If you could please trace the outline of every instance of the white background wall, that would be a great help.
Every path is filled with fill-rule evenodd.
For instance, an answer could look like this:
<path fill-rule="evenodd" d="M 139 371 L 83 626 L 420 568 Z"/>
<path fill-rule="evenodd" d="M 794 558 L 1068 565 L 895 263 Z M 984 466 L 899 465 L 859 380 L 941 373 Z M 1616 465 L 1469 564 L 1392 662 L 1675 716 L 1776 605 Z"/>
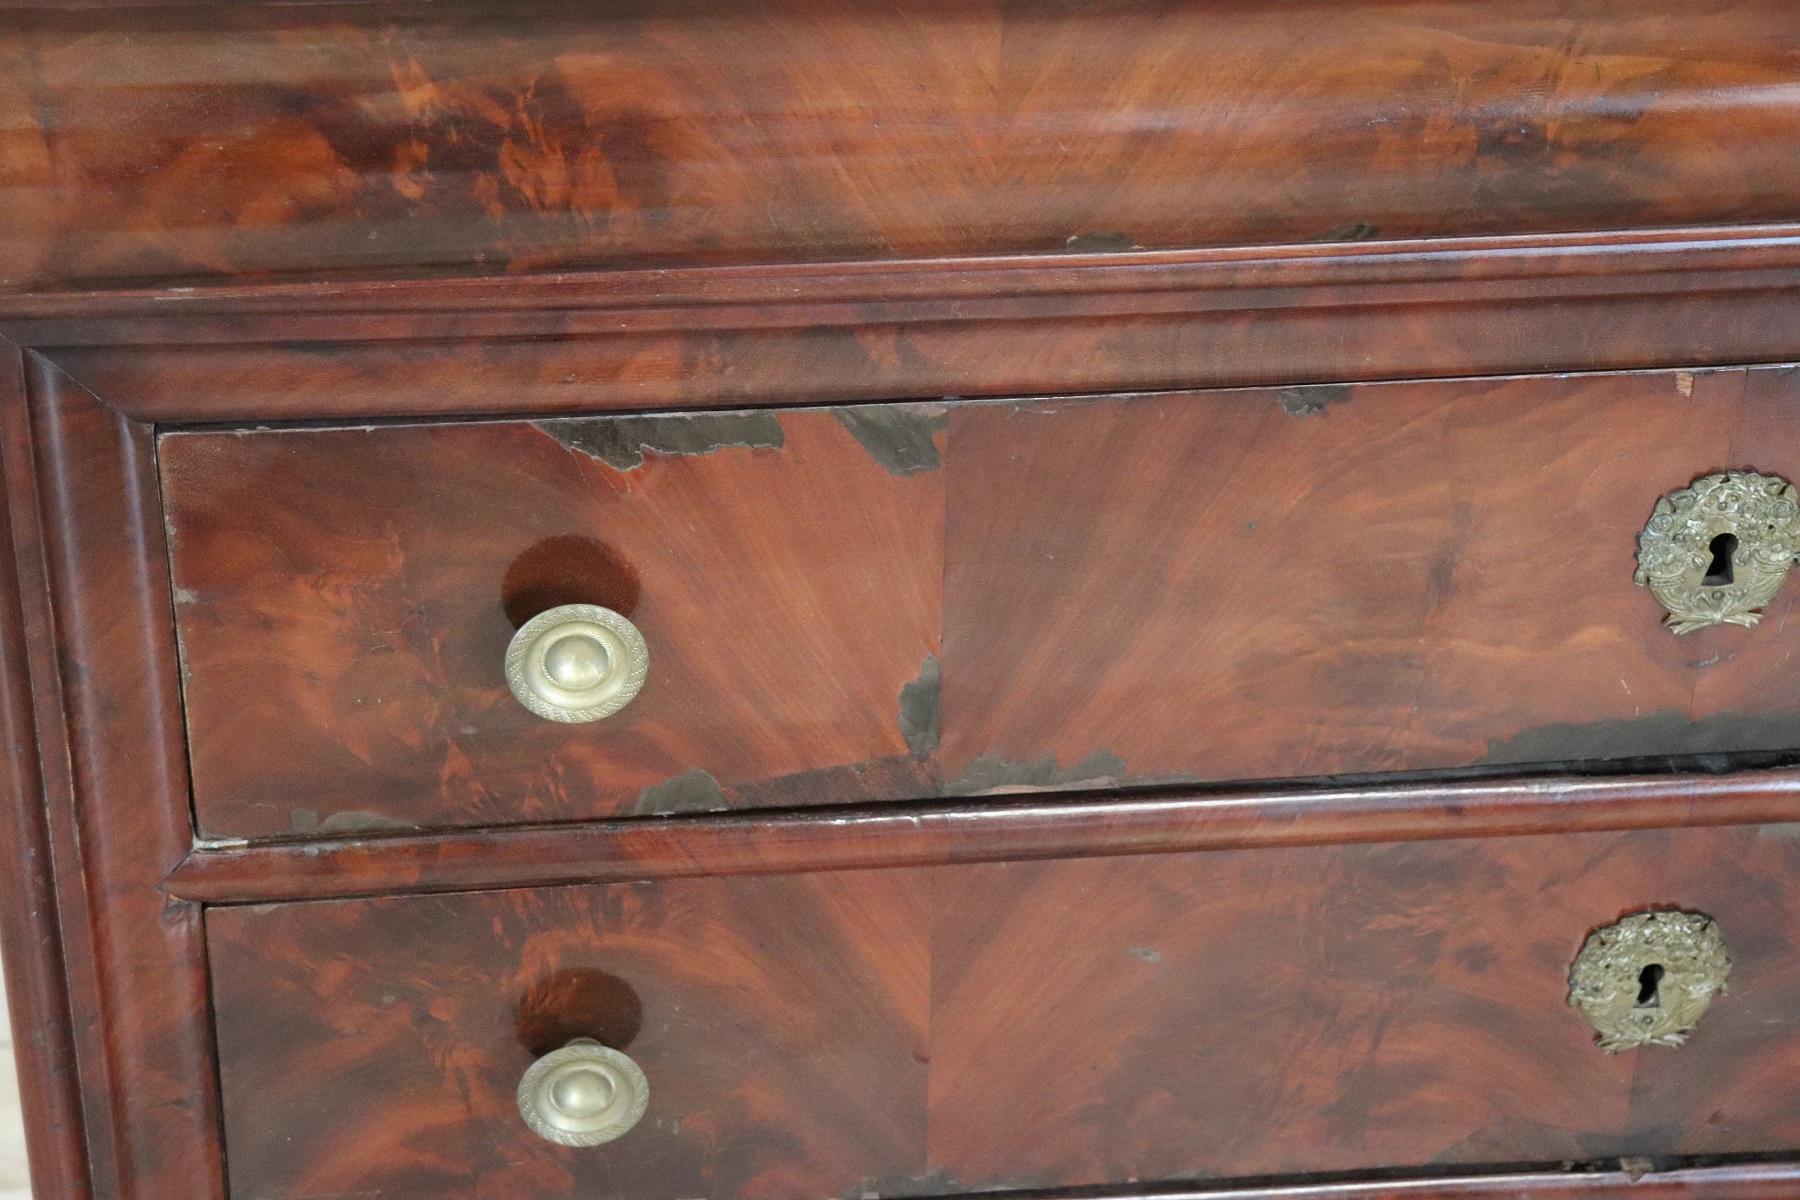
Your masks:
<path fill-rule="evenodd" d="M 26 1200 L 30 1195 L 10 1023 L 5 1010 L 4 990 L 0 988 L 0 1200 Z"/>

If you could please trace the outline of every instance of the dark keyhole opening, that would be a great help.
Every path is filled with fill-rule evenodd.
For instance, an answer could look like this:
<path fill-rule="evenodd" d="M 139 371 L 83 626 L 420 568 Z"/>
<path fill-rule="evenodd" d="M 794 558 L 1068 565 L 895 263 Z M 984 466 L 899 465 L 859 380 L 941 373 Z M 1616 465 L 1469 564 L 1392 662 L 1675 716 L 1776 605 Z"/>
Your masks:
<path fill-rule="evenodd" d="M 1729 533 L 1721 533 L 1711 540 L 1709 550 L 1712 557 L 1705 576 L 1702 581 L 1702 586 L 1713 587 L 1730 585 L 1733 581 L 1733 555 L 1738 546 L 1738 537 Z"/>
<path fill-rule="evenodd" d="M 1661 964 L 1649 964 L 1642 969 L 1639 976 L 1639 991 L 1636 1003 L 1637 1008 L 1653 1008 L 1658 1006 L 1658 988 L 1665 969 Z"/>

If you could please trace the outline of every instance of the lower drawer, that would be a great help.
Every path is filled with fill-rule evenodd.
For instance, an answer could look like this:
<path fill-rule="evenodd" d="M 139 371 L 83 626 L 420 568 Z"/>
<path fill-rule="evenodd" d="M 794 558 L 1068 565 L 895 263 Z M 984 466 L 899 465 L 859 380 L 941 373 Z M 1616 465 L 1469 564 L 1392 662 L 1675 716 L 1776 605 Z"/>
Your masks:
<path fill-rule="evenodd" d="M 232 1193 L 239 1200 L 331 1195 L 686 1198 L 928 1196 L 1017 1187 L 1360 1170 L 1365 1168 L 1775 1151 L 1800 1147 L 1800 844 L 1787 826 L 1052 861 L 754 877 L 214 909 L 207 914 Z M 1686 1045 L 1603 1053 L 1587 1015 L 1568 1004 L 1571 963 L 1593 931 L 1631 913 L 1662 907 L 1712 916 L 1732 959 L 1728 992 L 1711 1003 Z M 643 1069 L 651 1097 L 640 1123 L 611 1144 L 571 1149 L 535 1136 L 519 1114 L 518 1085 L 533 1060 L 581 1036 L 621 1049 Z M 1646 989 L 1626 1007 L 1675 1005 L 1706 970 L 1672 952 L 1667 963 L 1610 964 Z"/>

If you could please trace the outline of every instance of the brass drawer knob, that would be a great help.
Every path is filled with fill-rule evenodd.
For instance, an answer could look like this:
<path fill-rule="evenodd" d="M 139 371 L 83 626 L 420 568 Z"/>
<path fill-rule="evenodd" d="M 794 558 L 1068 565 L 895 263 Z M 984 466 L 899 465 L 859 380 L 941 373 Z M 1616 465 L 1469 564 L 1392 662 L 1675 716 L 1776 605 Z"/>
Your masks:
<path fill-rule="evenodd" d="M 1571 967 L 1568 1003 L 1582 1011 L 1596 1030 L 1598 1046 L 1609 1053 L 1645 1046 L 1681 1046 L 1706 1012 L 1715 996 L 1725 992 L 1732 964 L 1719 931 L 1712 919 L 1699 913 L 1659 910 L 1633 914 L 1591 933 Z"/>
<path fill-rule="evenodd" d="M 551 1142 L 570 1147 L 596 1146 L 614 1141 L 630 1131 L 644 1115 L 649 1099 L 649 1082 L 637 1064 L 626 1055 L 590 1039 L 578 1038 L 536 1060 L 525 1072 L 516 1096 L 522 1117 L 533 1132 Z"/>
<path fill-rule="evenodd" d="M 504 663 L 509 686 L 520 703 L 537 716 L 562 723 L 585 723 L 599 720 L 618 712 L 640 692 L 648 670 L 648 651 L 643 637 L 633 623 L 615 611 L 594 605 L 570 604 L 551 609 L 527 621 L 513 636 Z"/>
<path fill-rule="evenodd" d="M 1707 476 L 1660 498 L 1640 539 L 1635 583 L 1649 587 L 1668 612 L 1666 624 L 1677 635 L 1714 625 L 1731 624 L 1752 627 L 1784 581 L 1800 549 L 1800 497 L 1786 479 L 1749 472 L 1729 472 Z"/>

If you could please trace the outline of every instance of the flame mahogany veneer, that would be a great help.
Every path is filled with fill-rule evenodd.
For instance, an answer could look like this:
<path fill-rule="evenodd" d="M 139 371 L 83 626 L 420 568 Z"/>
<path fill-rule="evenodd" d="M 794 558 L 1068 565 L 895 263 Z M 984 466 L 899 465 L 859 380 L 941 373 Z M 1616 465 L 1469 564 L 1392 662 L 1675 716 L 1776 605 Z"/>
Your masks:
<path fill-rule="evenodd" d="M 1632 573 L 1636 537 L 1659 494 L 1731 467 L 1799 476 L 1800 10 L 1786 0 L 870 1 L 315 4 L 15 1 L 0 8 L 0 857 L 0 922 L 36 1194 L 43 1200 L 476 1200 L 1019 1196 L 1020 1200 L 1473 1200 L 1480 1197 L 1778 1200 L 1800 1191 L 1800 621 L 1792 583 L 1758 625 L 1673 637 Z M 1654 906 L 1711 914 L 1736 965 L 1689 1044 L 1604 1056 L 1567 998 L 1569 964 L 1593 929 Z M 599 726 L 553 727 L 525 715 L 499 673 L 513 627 L 567 600 L 628 610 L 653 646 L 643 695 Z M 568 1151 L 530 1133 L 511 1095 L 528 1062 L 576 1035 L 631 1053 L 653 1083 L 645 1122 L 612 1146 Z"/>

